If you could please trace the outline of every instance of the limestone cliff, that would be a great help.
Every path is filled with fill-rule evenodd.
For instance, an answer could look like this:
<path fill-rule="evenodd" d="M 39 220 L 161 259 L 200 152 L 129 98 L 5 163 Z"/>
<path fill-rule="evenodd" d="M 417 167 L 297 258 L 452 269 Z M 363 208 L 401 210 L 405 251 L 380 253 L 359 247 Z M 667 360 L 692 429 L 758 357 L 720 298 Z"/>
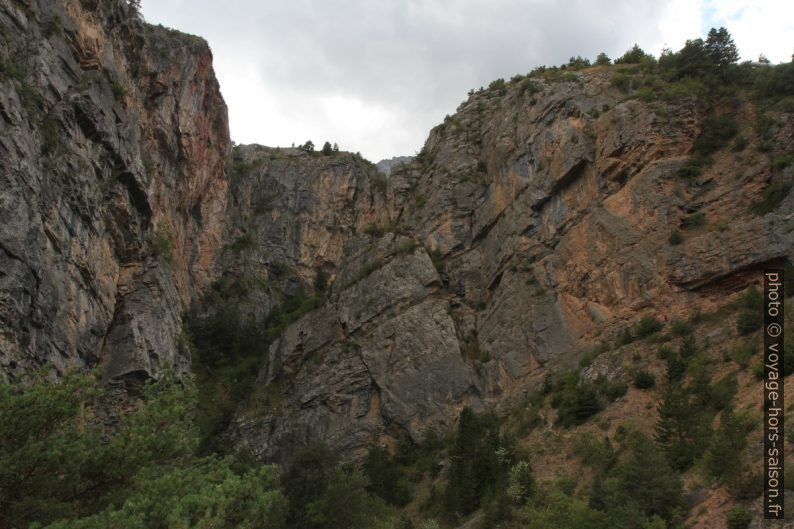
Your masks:
<path fill-rule="evenodd" d="M 239 412 L 230 435 L 262 459 L 283 461 L 299 446 L 318 436 L 344 453 L 360 456 L 377 433 L 384 440 L 405 431 L 417 440 L 428 427 L 447 429 L 462 406 L 508 408 L 541 383 L 544 376 L 652 314 L 662 322 L 718 307 L 759 276 L 762 266 L 788 263 L 794 256 L 792 201 L 783 182 L 790 180 L 792 167 L 770 161 L 791 149 L 794 123 L 786 112 L 770 112 L 772 152 L 755 133 L 757 110 L 748 99 L 711 102 L 686 94 L 668 98 L 636 97 L 611 83 L 616 69 L 595 68 L 557 78 L 527 78 L 472 94 L 459 110 L 434 129 L 418 159 L 393 169 L 383 186 L 384 202 L 365 200 L 347 204 L 347 211 L 374 224 L 353 234 L 345 223 L 346 249 L 329 269 L 334 280 L 327 303 L 296 321 L 271 345 L 251 396 Z M 712 133 L 714 115 L 730 116 L 738 126 L 737 139 L 719 149 L 696 176 L 686 176 L 698 138 Z M 302 259 L 319 256 L 312 238 L 304 238 Z M 332 191 L 318 197 L 326 207 L 342 213 Z M 778 188 L 771 211 L 753 207 Z M 333 158 L 314 157 L 310 163 L 340 164 Z M 264 249 L 275 243 L 257 240 Z"/>
<path fill-rule="evenodd" d="M 124 0 L 48 2 L 3 0 L 0 6 L 0 251 L 0 372 L 5 379 L 18 380 L 46 365 L 51 376 L 101 364 L 109 377 L 138 373 L 155 376 L 167 367 L 188 370 L 190 359 L 179 343 L 182 310 L 210 278 L 223 229 L 227 184 L 224 167 L 229 148 L 226 108 L 213 72 L 211 51 L 202 39 L 144 23 Z"/>
<path fill-rule="evenodd" d="M 226 437 L 263 459 L 283 461 L 310 439 L 320 438 L 350 458 L 360 455 L 377 433 L 384 441 L 403 432 L 417 439 L 429 428 L 449 429 L 463 406 L 508 408 L 541 383 L 547 373 L 575 360 L 596 343 L 612 340 L 647 314 L 666 322 L 693 311 L 718 308 L 756 277 L 762 267 L 794 260 L 791 150 L 794 124 L 786 108 L 760 108 L 748 97 L 709 97 L 680 90 L 664 94 L 639 92 L 615 79 L 633 73 L 621 66 L 516 78 L 474 93 L 433 131 L 419 156 L 391 167 L 388 178 L 367 161 L 346 152 L 316 153 L 251 145 L 230 148 L 225 106 L 211 67 L 212 54 L 202 39 L 144 23 L 124 0 L 0 1 L 0 169 L 0 374 L 17 382 L 46 365 L 51 376 L 101 364 L 107 377 L 158 376 L 164 368 L 190 369 L 190 337 L 183 332 L 182 317 L 191 305 L 198 314 L 213 312 L 217 299 L 235 302 L 241 315 L 255 322 L 272 321 L 281 305 L 311 294 L 315 300 L 297 321 L 282 319 L 263 343 L 254 386 L 237 410 Z M 734 130 L 704 156 L 702 144 L 727 115 Z"/>

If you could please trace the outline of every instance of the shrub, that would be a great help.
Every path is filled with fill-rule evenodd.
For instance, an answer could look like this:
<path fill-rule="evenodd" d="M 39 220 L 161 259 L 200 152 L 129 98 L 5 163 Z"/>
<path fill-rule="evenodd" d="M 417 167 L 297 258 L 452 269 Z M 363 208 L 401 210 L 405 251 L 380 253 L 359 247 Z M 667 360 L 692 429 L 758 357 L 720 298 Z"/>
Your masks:
<path fill-rule="evenodd" d="M 633 378 L 633 383 L 636 388 L 641 389 L 647 389 L 652 388 L 655 384 L 655 376 L 651 373 L 646 370 L 639 370 L 634 373 Z"/>
<path fill-rule="evenodd" d="M 625 395 L 628 390 L 628 385 L 622 382 L 616 381 L 610 381 L 604 377 L 600 377 L 595 383 L 595 386 L 599 394 L 604 396 L 609 401 L 613 401 Z"/>
<path fill-rule="evenodd" d="M 509 471 L 508 482 L 506 493 L 515 503 L 524 503 L 533 493 L 535 489 L 535 478 L 530 464 L 526 461 L 522 460 L 515 464 Z"/>
<path fill-rule="evenodd" d="M 633 342 L 636 339 L 632 332 L 630 328 L 624 328 L 620 333 L 618 337 L 617 342 L 619 346 L 623 346 Z"/>
<path fill-rule="evenodd" d="M 738 389 L 738 384 L 736 374 L 730 374 L 721 379 L 709 388 L 707 397 L 702 400 L 710 403 L 714 410 L 722 410 L 728 407 L 732 401 Z"/>
<path fill-rule="evenodd" d="M 712 476 L 723 481 L 731 480 L 738 476 L 742 467 L 741 454 L 746 445 L 747 425 L 741 419 L 736 417 L 732 409 L 728 407 L 721 414 L 719 427 L 715 432 L 709 446 L 705 459 L 706 467 Z"/>
<path fill-rule="evenodd" d="M 661 330 L 663 325 L 653 316 L 645 315 L 635 327 L 635 335 L 639 338 L 643 338 L 651 335 Z"/>
<path fill-rule="evenodd" d="M 691 334 L 693 330 L 693 325 L 689 322 L 684 320 L 676 319 L 671 324 L 671 329 L 672 333 L 678 336 L 685 336 Z"/>
<path fill-rule="evenodd" d="M 748 366 L 752 357 L 756 354 L 757 350 L 755 345 L 749 342 L 747 342 L 737 347 L 732 351 L 731 356 L 732 360 L 744 368 Z"/>
<path fill-rule="evenodd" d="M 585 68 L 590 66 L 591 64 L 589 60 L 580 56 L 571 57 L 568 62 L 566 66 L 573 69 L 580 69 Z"/>
<path fill-rule="evenodd" d="M 602 66 L 609 65 L 611 64 L 611 60 L 607 54 L 603 52 L 602 52 L 597 55 L 595 62 L 595 66 Z"/>
<path fill-rule="evenodd" d="M 748 529 L 752 521 L 753 517 L 751 513 L 746 509 L 742 507 L 736 507 L 729 512 L 726 517 L 727 527 L 729 529 Z"/>
<path fill-rule="evenodd" d="M 701 212 L 684 217 L 682 221 L 682 227 L 685 229 L 690 229 L 703 226 L 706 222 L 705 214 Z"/>
<path fill-rule="evenodd" d="M 591 492 L 590 505 L 606 512 L 610 519 L 612 527 L 641 527 L 657 518 L 672 521 L 684 505 L 680 476 L 670 465 L 664 454 L 650 439 L 638 434 L 633 434 L 628 437 L 625 449 L 627 453 L 622 462 L 596 478 Z"/>
<path fill-rule="evenodd" d="M 403 506 L 411 501 L 411 490 L 402 470 L 388 450 L 375 443 L 369 450 L 364 465 L 364 472 L 369 481 L 368 490 L 388 503 L 397 506 Z"/>
<path fill-rule="evenodd" d="M 568 427 L 584 423 L 587 419 L 601 410 L 602 406 L 598 399 L 597 387 L 591 383 L 580 383 L 578 375 L 574 372 L 568 372 L 561 375 L 555 383 L 554 393 L 551 404 L 558 411 L 556 423 L 564 427 Z"/>
<path fill-rule="evenodd" d="M 672 231 L 668 239 L 669 244 L 674 246 L 679 245 L 684 241 L 684 238 L 681 232 L 677 230 L 673 230 L 675 231 Z"/>
<path fill-rule="evenodd" d="M 504 79 L 503 78 L 499 78 L 499 79 L 494 80 L 489 84 L 488 89 L 490 90 L 503 91 L 505 88 L 506 84 Z"/>
<path fill-rule="evenodd" d="M 528 520 L 526 529 L 546 529 L 550 528 L 561 529 L 579 529 L 583 528 L 594 529 L 606 529 L 612 526 L 604 513 L 598 511 L 590 507 L 587 502 L 570 496 L 561 491 L 553 491 L 544 502 L 539 500 L 530 504 L 526 512 Z"/>
<path fill-rule="evenodd" d="M 612 85 L 624 92 L 628 92 L 630 90 L 632 83 L 632 79 L 628 76 L 621 73 L 617 73 L 613 75 L 610 81 Z"/>
<path fill-rule="evenodd" d="M 159 223 L 150 233 L 147 239 L 149 249 L 152 255 L 163 257 L 167 262 L 171 262 L 173 259 L 173 240 L 169 229 L 165 224 Z"/>
<path fill-rule="evenodd" d="M 388 180 L 386 176 L 379 172 L 377 172 L 372 175 L 371 180 L 373 187 L 381 193 L 384 193 L 387 187 Z"/>
<path fill-rule="evenodd" d="M 743 310 L 739 315 L 737 322 L 737 329 L 740 335 L 747 335 L 759 329 L 763 323 L 763 315 L 761 311 L 749 310 Z"/>
<path fill-rule="evenodd" d="M 628 50 L 619 58 L 615 60 L 615 64 L 641 64 L 643 61 L 654 60 L 653 56 L 645 53 L 636 43 Z"/>
<path fill-rule="evenodd" d="M 139 388 L 140 400 L 131 402 L 112 430 L 106 431 L 100 421 L 97 404 L 107 396 L 95 377 L 71 376 L 56 384 L 36 384 L 26 387 L 0 384 L 0 478 L 3 485 L 0 524 L 5 527 L 27 527 L 37 522 L 58 529 L 116 527 L 184 527 L 193 526 L 227 528 L 246 526 L 282 527 L 286 504 L 277 488 L 275 468 L 266 465 L 239 471 L 231 458 L 196 457 L 197 435 L 191 420 L 195 402 L 195 392 L 190 380 L 167 375 L 158 381 L 145 383 Z"/>
<path fill-rule="evenodd" d="M 704 167 L 707 163 L 707 161 L 704 157 L 697 155 L 690 157 L 676 172 L 677 176 L 686 179 L 694 178 L 700 175 Z"/>
<path fill-rule="evenodd" d="M 703 156 L 707 156 L 723 148 L 736 134 L 738 130 L 738 125 L 732 116 L 728 115 L 723 115 L 711 114 L 705 119 L 702 132 L 695 141 L 693 147 L 695 152 Z"/>
<path fill-rule="evenodd" d="M 607 343 L 603 343 L 598 346 L 586 352 L 582 357 L 579 362 L 580 369 L 584 369 L 590 366 L 595 359 L 602 354 L 607 351 L 609 347 Z"/>
<path fill-rule="evenodd" d="M 583 432 L 574 440 L 574 452 L 577 456 L 581 457 L 584 463 L 598 472 L 606 470 L 613 465 L 616 459 L 616 455 L 608 438 L 606 437 L 599 441 L 593 433 L 589 432 Z"/>
<path fill-rule="evenodd" d="M 335 152 L 331 144 L 331 143 L 326 141 L 323 146 L 322 149 L 322 154 L 326 156 L 332 155 Z"/>

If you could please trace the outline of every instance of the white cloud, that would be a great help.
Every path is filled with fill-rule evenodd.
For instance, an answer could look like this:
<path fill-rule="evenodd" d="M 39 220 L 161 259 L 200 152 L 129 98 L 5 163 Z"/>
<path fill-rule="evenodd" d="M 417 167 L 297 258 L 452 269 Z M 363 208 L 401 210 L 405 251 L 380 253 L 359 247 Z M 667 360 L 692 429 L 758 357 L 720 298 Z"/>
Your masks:
<path fill-rule="evenodd" d="M 743 54 L 757 56 L 756 47 L 775 60 L 785 60 L 782 43 L 771 45 L 776 38 L 791 42 L 791 9 L 782 2 L 758 2 L 753 9 L 733 0 L 574 0 L 564 3 L 551 0 L 407 0 L 338 0 L 333 2 L 256 0 L 218 3 L 210 0 L 144 0 L 143 9 L 146 19 L 205 37 L 213 48 L 215 67 L 229 109 L 232 138 L 237 142 L 288 145 L 310 139 L 320 146 L 325 141 L 338 142 L 342 149 L 360 152 L 372 160 L 418 151 L 431 128 L 457 107 L 469 89 L 486 85 L 495 78 L 525 73 L 540 64 L 560 64 L 575 54 L 592 58 L 602 50 L 615 58 L 635 43 L 657 55 L 664 44 L 678 50 L 686 39 L 701 36 L 711 18 L 723 19 L 732 32 Z"/>

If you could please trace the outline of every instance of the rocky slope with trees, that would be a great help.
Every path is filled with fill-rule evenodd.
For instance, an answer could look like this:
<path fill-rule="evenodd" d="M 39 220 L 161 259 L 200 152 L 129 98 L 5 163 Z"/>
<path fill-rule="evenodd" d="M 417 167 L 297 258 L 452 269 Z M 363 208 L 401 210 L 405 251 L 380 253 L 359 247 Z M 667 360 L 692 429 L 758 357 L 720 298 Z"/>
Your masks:
<path fill-rule="evenodd" d="M 0 527 L 25 527 L 34 522 L 55 527 L 412 527 L 468 523 L 488 527 L 745 527 L 760 514 L 757 460 L 760 301 L 757 287 L 764 267 L 782 267 L 794 278 L 794 200 L 790 195 L 794 165 L 794 67 L 739 65 L 729 33 L 718 29 L 656 59 L 635 46 L 617 60 L 574 58 L 561 67 L 542 67 L 475 91 L 430 134 L 421 152 L 381 173 L 373 163 L 326 143 L 323 149 L 231 145 L 224 102 L 212 71 L 210 50 L 202 39 L 145 23 L 126 1 L 8 2 L 0 3 L 0 162 L 4 186 L 0 192 L 0 410 L 3 419 L 0 448 Z M 100 381 L 69 374 L 94 370 Z"/>

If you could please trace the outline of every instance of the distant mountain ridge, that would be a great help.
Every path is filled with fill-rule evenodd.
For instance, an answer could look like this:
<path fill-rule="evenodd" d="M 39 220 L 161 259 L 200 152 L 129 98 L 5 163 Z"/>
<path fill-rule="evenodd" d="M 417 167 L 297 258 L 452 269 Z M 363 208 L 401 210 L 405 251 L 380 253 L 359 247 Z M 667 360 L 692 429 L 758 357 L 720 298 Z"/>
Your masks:
<path fill-rule="evenodd" d="M 402 164 L 410 163 L 414 158 L 413 156 L 396 156 L 389 159 L 384 159 L 376 163 L 377 170 L 387 176 L 389 176 L 393 167 L 397 165 Z"/>

